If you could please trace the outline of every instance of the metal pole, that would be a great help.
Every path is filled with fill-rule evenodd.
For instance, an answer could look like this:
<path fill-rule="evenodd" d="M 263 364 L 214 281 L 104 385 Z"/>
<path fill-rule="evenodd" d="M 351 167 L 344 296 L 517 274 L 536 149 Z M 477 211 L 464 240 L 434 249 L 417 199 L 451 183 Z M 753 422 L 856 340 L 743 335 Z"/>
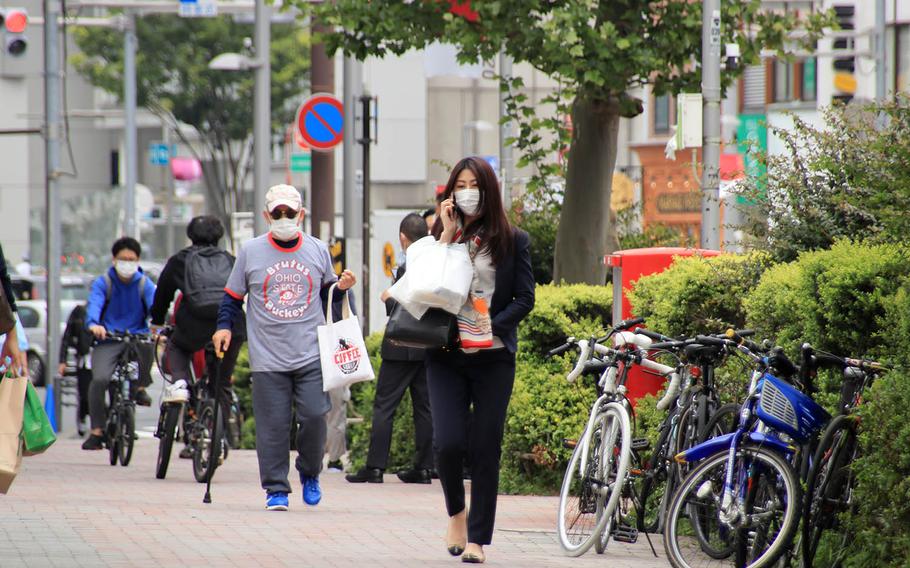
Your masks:
<path fill-rule="evenodd" d="M 720 248 L 720 210 L 719 187 L 719 168 L 721 135 L 720 120 L 721 101 L 720 70 L 721 21 L 720 12 L 720 0 L 703 0 L 702 74 L 703 112 L 703 137 L 702 222 L 700 243 L 702 248 L 716 250 Z"/>
<path fill-rule="evenodd" d="M 47 271 L 47 362 L 45 366 L 45 385 L 54 385 L 60 341 L 60 285 L 61 225 L 59 175 L 60 171 L 60 138 L 62 129 L 60 107 L 61 94 L 60 87 L 61 72 L 58 54 L 58 30 L 59 0 L 44 0 L 44 36 L 45 68 L 44 76 L 45 98 L 45 141 L 46 161 L 45 196 L 47 232 L 46 241 Z M 61 411 L 61 394 L 55 391 L 55 411 L 57 428 L 62 430 Z"/>
<path fill-rule="evenodd" d="M 346 240 L 357 238 L 358 230 L 363 224 L 361 212 L 357 206 L 356 183 L 357 157 L 354 150 L 356 137 L 356 120 L 358 96 L 361 89 L 361 63 L 355 59 L 346 56 L 343 61 L 343 103 L 344 111 L 343 154 L 343 177 L 344 229 L 343 233 Z"/>
<path fill-rule="evenodd" d="M 511 206 L 511 185 L 514 174 L 513 170 L 514 164 L 513 159 L 512 146 L 505 141 L 512 136 L 512 122 L 501 122 L 508 114 L 506 100 L 509 93 L 505 91 L 500 91 L 500 128 L 499 147 L 501 174 L 500 181 L 504 208 L 508 211 Z M 512 59 L 503 49 L 500 53 L 500 76 L 507 80 L 512 79 Z"/>
<path fill-rule="evenodd" d="M 136 221 L 135 189 L 137 181 L 137 134 L 136 123 L 137 101 L 136 72 L 135 58 L 137 45 L 136 28 L 136 21 L 134 13 L 128 10 L 125 12 L 126 20 L 124 34 L 124 101 L 125 121 L 124 125 L 125 155 L 125 194 L 124 205 L 125 213 L 124 234 L 139 239 Z"/>
<path fill-rule="evenodd" d="M 876 29 L 876 99 L 879 101 L 884 101 L 887 94 L 886 59 L 886 51 L 885 47 L 886 39 L 886 0 L 876 0 L 876 19 L 875 23 Z"/>
<path fill-rule="evenodd" d="M 172 177 L 171 172 L 171 161 L 172 159 L 169 129 L 164 121 L 162 121 L 162 141 L 168 150 L 168 163 L 163 166 L 162 173 L 162 187 L 165 193 L 166 201 L 166 212 L 167 218 L 165 227 L 167 232 L 166 237 L 166 255 L 168 258 L 175 253 L 174 223 L 173 225 L 174 207 L 174 193 L 171 182 Z"/>
<path fill-rule="evenodd" d="M 370 326 L 370 230 L 370 219 L 371 215 L 370 196 L 371 190 L 370 183 L 370 158 L 371 132 L 371 105 L 372 99 L 365 91 L 360 98 L 362 106 L 362 118 L 363 134 L 360 142 L 362 146 L 363 178 L 362 238 L 363 254 L 363 263 L 362 276 L 363 294 L 362 301 L 365 317 L 363 330 L 365 335 L 369 334 Z"/>
<path fill-rule="evenodd" d="M 312 160 L 310 198 L 311 203 L 310 216 L 312 223 L 312 234 L 327 241 L 334 235 L 335 203 L 335 183 L 334 150 L 312 152 Z M 311 89 L 313 93 L 335 93 L 334 61 L 328 56 L 324 43 L 314 43 L 311 47 Z M 313 33 L 319 35 L 332 31 L 330 28 L 316 22 L 313 26 Z"/>
<path fill-rule="evenodd" d="M 253 129 L 254 163 L 253 212 L 254 234 L 259 235 L 266 233 L 266 223 L 261 212 L 265 206 L 265 195 L 268 190 L 271 159 L 270 152 L 270 117 L 271 113 L 270 100 L 270 24 L 271 8 L 265 4 L 265 0 L 255 0 L 254 48 L 258 64 L 254 72 L 254 106 Z"/>

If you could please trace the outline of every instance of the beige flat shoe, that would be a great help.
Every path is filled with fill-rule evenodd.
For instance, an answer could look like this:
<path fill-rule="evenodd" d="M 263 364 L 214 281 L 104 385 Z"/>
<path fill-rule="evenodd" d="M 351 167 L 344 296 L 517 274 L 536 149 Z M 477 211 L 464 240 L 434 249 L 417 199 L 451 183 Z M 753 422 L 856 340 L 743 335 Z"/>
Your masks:
<path fill-rule="evenodd" d="M 481 564 L 485 562 L 485 555 L 482 553 L 477 553 L 472 552 L 463 554 L 462 558 L 462 562 L 466 563 L 470 563 Z"/>

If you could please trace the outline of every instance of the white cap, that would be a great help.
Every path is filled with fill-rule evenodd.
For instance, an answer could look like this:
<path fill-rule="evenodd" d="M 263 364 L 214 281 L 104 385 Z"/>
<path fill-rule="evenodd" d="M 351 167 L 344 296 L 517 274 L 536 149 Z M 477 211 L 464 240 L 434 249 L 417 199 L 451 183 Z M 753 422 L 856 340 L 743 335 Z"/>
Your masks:
<path fill-rule="evenodd" d="M 299 211 L 302 207 L 302 201 L 300 193 L 295 187 L 285 184 L 279 184 L 271 187 L 266 194 L 265 198 L 267 211 L 270 212 L 279 206 L 284 205 L 294 210 Z"/>

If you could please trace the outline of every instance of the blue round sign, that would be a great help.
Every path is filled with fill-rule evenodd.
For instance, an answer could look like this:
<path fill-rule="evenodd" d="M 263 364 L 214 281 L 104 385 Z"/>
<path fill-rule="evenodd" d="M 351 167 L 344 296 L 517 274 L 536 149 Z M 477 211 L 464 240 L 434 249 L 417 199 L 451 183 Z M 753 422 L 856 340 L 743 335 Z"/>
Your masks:
<path fill-rule="evenodd" d="M 344 116 L 342 102 L 330 95 L 314 95 L 299 108 L 297 124 L 301 136 L 312 149 L 319 150 L 328 150 L 333 148 L 342 141 L 343 133 Z"/>

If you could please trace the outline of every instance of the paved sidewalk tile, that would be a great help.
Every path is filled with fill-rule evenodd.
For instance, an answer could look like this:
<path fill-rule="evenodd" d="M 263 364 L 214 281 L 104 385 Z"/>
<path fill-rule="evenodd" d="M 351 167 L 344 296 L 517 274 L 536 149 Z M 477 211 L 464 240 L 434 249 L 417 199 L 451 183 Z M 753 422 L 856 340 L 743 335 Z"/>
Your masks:
<path fill-rule="evenodd" d="M 255 451 L 232 451 L 223 467 L 218 469 L 212 487 L 213 504 L 202 504 L 205 486 L 194 481 L 189 460 L 178 460 L 175 449 L 166 481 L 154 478 L 158 440 L 140 439 L 129 467 L 108 466 L 107 452 L 82 452 L 78 440 L 62 439 L 43 455 L 26 458 L 9 495 L 0 496 L 0 568 L 87 567 L 286 567 L 451 567 L 463 564 L 446 553 L 444 539 L 446 520 L 440 485 L 407 485 L 388 474 L 384 484 L 347 484 L 341 474 L 325 473 L 320 477 L 325 497 L 319 507 L 304 506 L 296 473 L 291 471 L 290 511 L 284 513 L 264 511 L 264 494 L 259 485 Z M 592 552 L 580 558 L 567 558 L 560 549 L 554 530 L 557 498 L 549 497 L 500 496 L 493 544 L 486 548 L 488 565 L 516 567 L 571 567 L 650 568 L 667 566 L 658 538 L 652 538 L 661 558 L 654 558 L 644 538 L 634 545 L 613 542 L 604 557 Z"/>

